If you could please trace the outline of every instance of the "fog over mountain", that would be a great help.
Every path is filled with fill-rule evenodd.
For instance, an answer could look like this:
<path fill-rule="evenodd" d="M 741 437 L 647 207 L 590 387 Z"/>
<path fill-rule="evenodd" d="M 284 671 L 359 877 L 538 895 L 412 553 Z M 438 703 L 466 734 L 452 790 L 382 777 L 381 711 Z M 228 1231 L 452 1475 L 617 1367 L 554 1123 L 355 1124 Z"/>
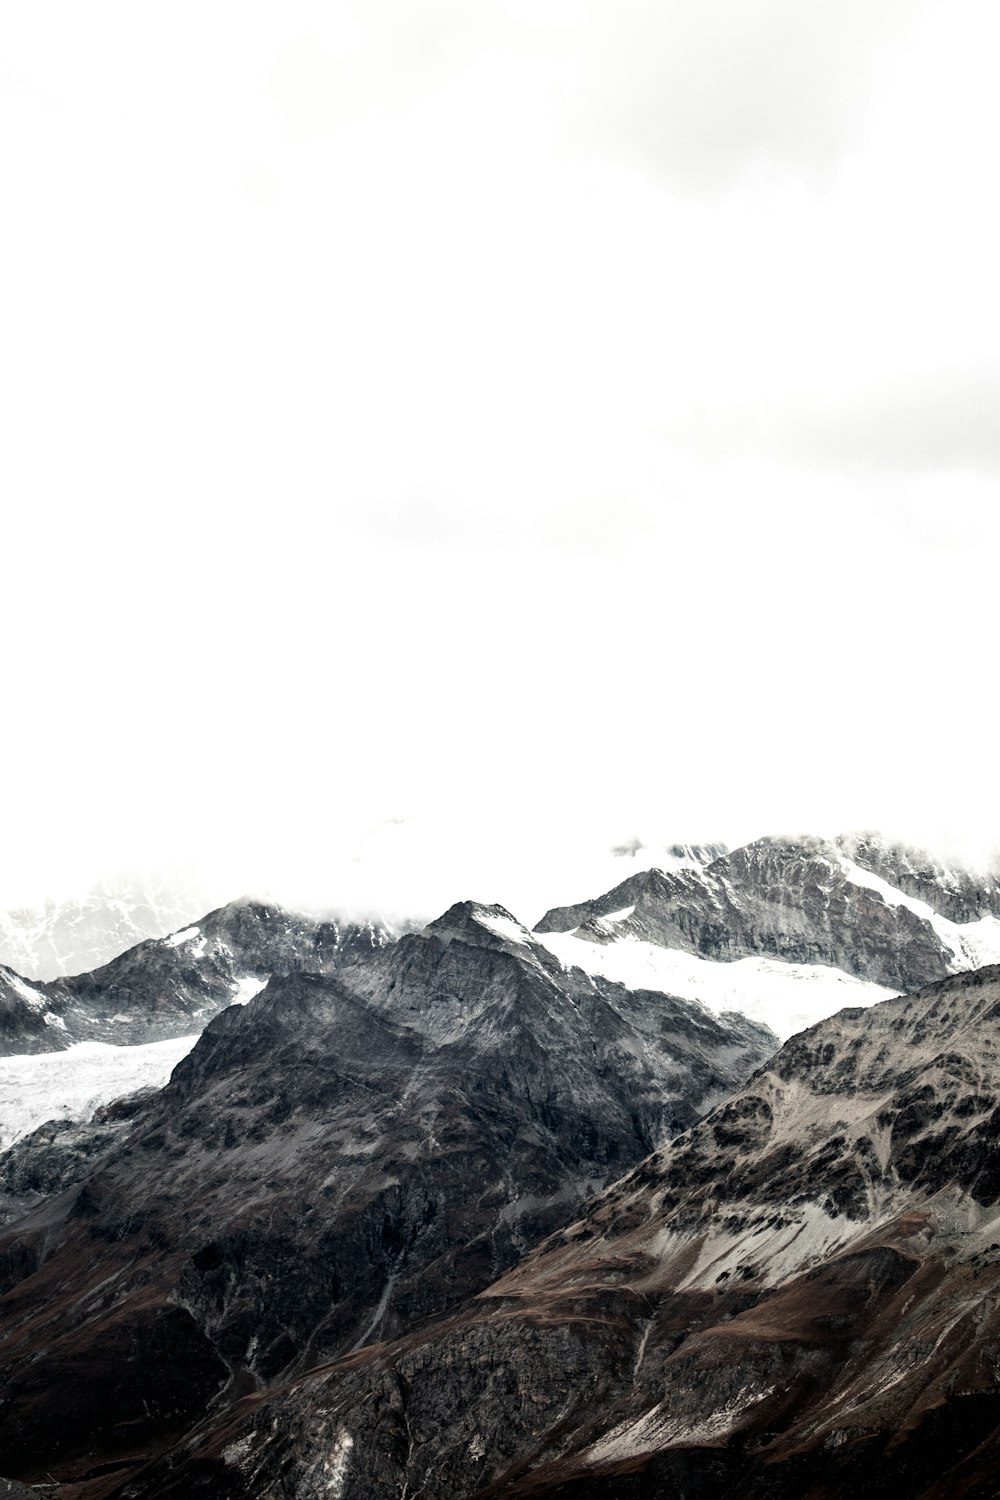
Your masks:
<path fill-rule="evenodd" d="M 0 248 L 9 303 L 0 368 L 9 433 L 0 456 L 11 562 L 0 601 L 7 652 L 3 910 L 82 894 L 121 872 L 187 869 L 212 906 L 246 893 L 302 904 L 414 905 L 427 917 L 470 890 L 525 914 L 571 895 L 559 869 L 548 890 L 523 894 L 504 878 L 529 847 L 580 855 L 640 837 L 650 844 L 878 827 L 918 844 L 947 836 L 992 846 L 991 798 L 960 734 L 932 731 L 941 711 L 976 705 L 984 692 L 998 533 L 991 406 L 1000 347 L 993 274 L 1000 249 L 989 187 L 1000 106 L 990 71 L 998 18 L 985 0 L 619 4 L 475 0 L 410 8 L 391 0 L 257 7 L 181 2 L 161 17 L 108 0 L 84 7 L 4 7 L 0 126 L 15 141 L 0 178 L 11 233 Z"/>
<path fill-rule="evenodd" d="M 26 1481 L 60 1500 L 658 1500 L 996 1499 L 1000 1090 L 1000 810 L 990 756 L 1000 475 L 1000 222 L 995 201 L 1000 13 L 990 0 L 330 0 L 10 3 L 0 6 L 0 493 L 3 503 L 0 921 L 0 1495 Z"/>

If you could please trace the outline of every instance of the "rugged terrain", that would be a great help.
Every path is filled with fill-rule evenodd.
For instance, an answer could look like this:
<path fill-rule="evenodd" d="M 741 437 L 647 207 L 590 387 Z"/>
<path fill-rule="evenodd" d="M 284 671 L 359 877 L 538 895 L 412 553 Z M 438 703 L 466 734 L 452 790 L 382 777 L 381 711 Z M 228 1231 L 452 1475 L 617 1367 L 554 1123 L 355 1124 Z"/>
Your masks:
<path fill-rule="evenodd" d="M 83 1040 L 135 1045 L 195 1033 L 218 1011 L 257 992 L 271 975 L 301 971 L 329 973 L 390 940 L 388 930 L 374 923 L 347 924 L 332 920 L 313 920 L 258 901 L 237 901 L 212 912 L 197 922 L 165 938 L 143 941 L 93 972 L 36 983 L 0 967 L 0 1055 L 61 1050 Z"/>
<path fill-rule="evenodd" d="M 74 1078 L 111 1037 L 132 1060 L 200 1037 L 163 1089 L 147 1088 L 80 1118 L 49 1120 L 0 1157 L 0 1468 L 21 1479 L 46 1481 L 63 1500 L 419 1496 L 707 1497 L 994 1496 L 1000 1402 L 1000 968 L 978 967 L 997 947 L 997 884 L 876 839 L 774 840 L 633 877 L 603 897 L 548 913 L 532 935 L 504 909 L 463 901 L 417 934 L 315 922 L 255 903 L 234 903 L 167 938 L 144 943 L 92 974 L 41 985 L 0 974 L 11 1069 L 32 1069 L 57 1035 Z M 771 1016 L 786 1036 L 804 1009 L 855 1002 L 786 1042 L 735 1009 Z"/>
<path fill-rule="evenodd" d="M 188 1496 L 370 1499 L 392 1495 L 451 1497 L 697 1497 L 790 1500 L 855 1496 L 984 1497 L 1000 1493 L 1000 968 L 946 979 L 919 994 L 841 1013 L 791 1041 L 734 1096 L 615 1183 L 579 1217 L 449 1317 L 248 1397 L 122 1489 L 133 1500 Z"/>
<path fill-rule="evenodd" d="M 185 926 L 213 904 L 190 880 L 134 875 L 104 878 L 81 895 L 40 901 L 0 911 L 0 965 L 36 981 L 93 970 L 146 939 L 162 937 Z"/>
<path fill-rule="evenodd" d="M 9 1192 L 21 1195 L 21 1216 L 0 1235 L 0 1445 L 8 1475 L 105 1484 L 105 1475 L 128 1471 L 207 1409 L 453 1311 L 579 1210 L 588 1198 L 733 1090 L 776 1046 L 772 1033 L 739 1017 L 718 1019 L 697 1005 L 568 972 L 504 910 L 462 903 L 437 921 L 328 975 L 292 973 L 212 1020 L 163 1091 L 104 1112 L 88 1133 L 48 1132 L 10 1153 Z"/>
<path fill-rule="evenodd" d="M 716 1005 L 720 1002 L 764 1018 L 785 1037 L 844 1005 L 868 1003 L 1000 959 L 1000 881 L 995 873 L 975 875 L 869 834 L 835 840 L 766 838 L 739 848 L 701 867 L 637 872 L 602 896 L 547 912 L 535 929 L 563 961 L 631 983 L 641 981 Z"/>

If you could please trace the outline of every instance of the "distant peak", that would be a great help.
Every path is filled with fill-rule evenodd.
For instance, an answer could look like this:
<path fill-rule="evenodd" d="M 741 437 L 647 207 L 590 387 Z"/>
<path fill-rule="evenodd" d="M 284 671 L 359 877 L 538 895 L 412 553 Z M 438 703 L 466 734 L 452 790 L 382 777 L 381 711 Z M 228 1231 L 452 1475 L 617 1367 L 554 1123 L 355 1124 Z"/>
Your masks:
<path fill-rule="evenodd" d="M 498 904 L 488 904 L 466 899 L 454 905 L 427 926 L 426 931 L 446 940 L 456 938 L 484 946 L 498 947 L 513 944 L 530 944 L 533 940 L 527 929 L 505 908 Z"/>

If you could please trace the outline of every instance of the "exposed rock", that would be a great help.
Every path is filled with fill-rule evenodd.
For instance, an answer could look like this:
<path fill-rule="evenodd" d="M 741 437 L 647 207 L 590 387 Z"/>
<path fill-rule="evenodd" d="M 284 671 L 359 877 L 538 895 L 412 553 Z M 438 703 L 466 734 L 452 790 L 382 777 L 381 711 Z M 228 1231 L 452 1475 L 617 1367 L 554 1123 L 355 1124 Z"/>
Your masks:
<path fill-rule="evenodd" d="M 722 961 L 763 954 L 794 963 L 831 965 L 851 975 L 897 990 L 910 990 L 984 961 L 974 925 L 967 925 L 968 942 L 963 942 L 962 926 L 995 917 L 1000 906 L 1000 887 L 994 879 L 960 876 L 871 838 L 831 842 L 809 838 L 766 838 L 740 848 L 702 868 L 636 873 L 602 896 L 574 906 L 551 909 L 536 926 L 539 933 L 575 930 L 578 936 L 602 944 L 630 937 Z M 1000 953 L 1000 928 L 990 929 L 989 942 Z M 888 883 L 880 890 L 878 876 Z"/>
<path fill-rule="evenodd" d="M 312 920 L 263 903 L 240 901 L 221 908 L 168 938 L 144 941 L 93 972 L 43 983 L 31 982 L 0 968 L 0 1049 L 6 1054 L 61 1050 L 83 1039 L 133 1045 L 198 1032 L 210 1017 L 263 984 L 273 974 L 283 975 L 302 970 L 329 973 L 352 963 L 391 939 L 388 930 L 375 924 Z"/>
<path fill-rule="evenodd" d="M 89 1121 L 49 1120 L 16 1142 L 0 1155 L 0 1224 L 22 1217 L 44 1199 L 59 1193 L 86 1177 L 153 1102 L 157 1091 L 148 1090 L 116 1100 L 97 1110 Z"/>
<path fill-rule="evenodd" d="M 948 865 L 926 852 L 869 833 L 843 836 L 837 839 L 837 845 L 861 867 L 881 877 L 894 887 L 927 904 L 942 917 L 960 924 L 976 921 L 986 915 L 1000 917 L 1000 872 L 993 870 L 971 871 L 956 864 Z"/>
<path fill-rule="evenodd" d="M 239 1403 L 122 1489 L 131 1500 L 178 1500 L 187 1494 L 256 1500 L 288 1493 L 309 1500 L 335 1492 L 345 1500 L 426 1493 L 444 1500 L 513 1496 L 600 1500 L 664 1496 L 847 1500 L 856 1494 L 944 1500 L 946 1496 L 995 1496 L 1000 1439 L 1000 1178 L 997 1174 L 1000 1085 L 1000 970 L 995 967 L 863 1010 L 846 1011 L 793 1040 L 738 1093 L 592 1201 L 583 1216 L 530 1253 L 486 1292 L 435 1323 L 311 1372 L 267 1395 Z"/>
<path fill-rule="evenodd" d="M 224 1383 L 228 1400 L 451 1313 L 581 1208 L 590 1196 L 735 1088 L 774 1047 L 773 1035 L 741 1018 L 719 1020 L 697 1006 L 568 973 L 503 909 L 462 903 L 426 928 L 327 976 L 297 973 L 274 979 L 244 1007 L 230 1007 L 212 1020 L 163 1093 L 142 1102 L 128 1128 L 110 1112 L 93 1171 L 1 1233 L 0 1442 L 12 1473 L 32 1477 L 43 1467 L 69 1479 L 106 1464 L 127 1463 L 196 1418 Z M 110 1413 L 98 1422 L 90 1394 L 76 1392 L 84 1359 L 91 1358 Z M 65 1169 L 62 1136 L 54 1131 L 38 1161 L 57 1186 Z M 180 1372 L 190 1359 L 197 1376 L 180 1406 L 161 1367 L 166 1360 Z M 127 1392 L 124 1418 L 103 1384 L 114 1378 Z M 30 1152 L 12 1168 L 14 1185 L 25 1186 Z M 65 1141 L 75 1159 L 89 1149 L 80 1134 Z"/>

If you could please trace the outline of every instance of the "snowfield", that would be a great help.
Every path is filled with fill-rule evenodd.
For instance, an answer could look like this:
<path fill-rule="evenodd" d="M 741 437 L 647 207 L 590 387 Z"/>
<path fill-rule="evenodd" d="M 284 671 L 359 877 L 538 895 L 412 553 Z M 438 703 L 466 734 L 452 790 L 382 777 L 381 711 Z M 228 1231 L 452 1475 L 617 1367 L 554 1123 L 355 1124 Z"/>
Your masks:
<path fill-rule="evenodd" d="M 79 1043 L 63 1051 L 0 1058 L 0 1151 L 48 1120 L 87 1120 L 102 1104 L 145 1087 L 163 1087 L 177 1063 L 191 1050 L 197 1040 L 197 1034 L 143 1045 L 120 1046 L 90 1041 Z"/>
<path fill-rule="evenodd" d="M 566 967 L 574 966 L 633 988 L 659 991 L 679 998 L 699 1001 L 716 1014 L 736 1010 L 771 1027 L 782 1041 L 847 1006 L 869 1006 L 898 992 L 857 978 L 835 967 L 791 963 L 765 957 L 749 957 L 724 963 L 628 937 L 604 945 L 566 933 L 549 932 L 532 934 Z"/>

